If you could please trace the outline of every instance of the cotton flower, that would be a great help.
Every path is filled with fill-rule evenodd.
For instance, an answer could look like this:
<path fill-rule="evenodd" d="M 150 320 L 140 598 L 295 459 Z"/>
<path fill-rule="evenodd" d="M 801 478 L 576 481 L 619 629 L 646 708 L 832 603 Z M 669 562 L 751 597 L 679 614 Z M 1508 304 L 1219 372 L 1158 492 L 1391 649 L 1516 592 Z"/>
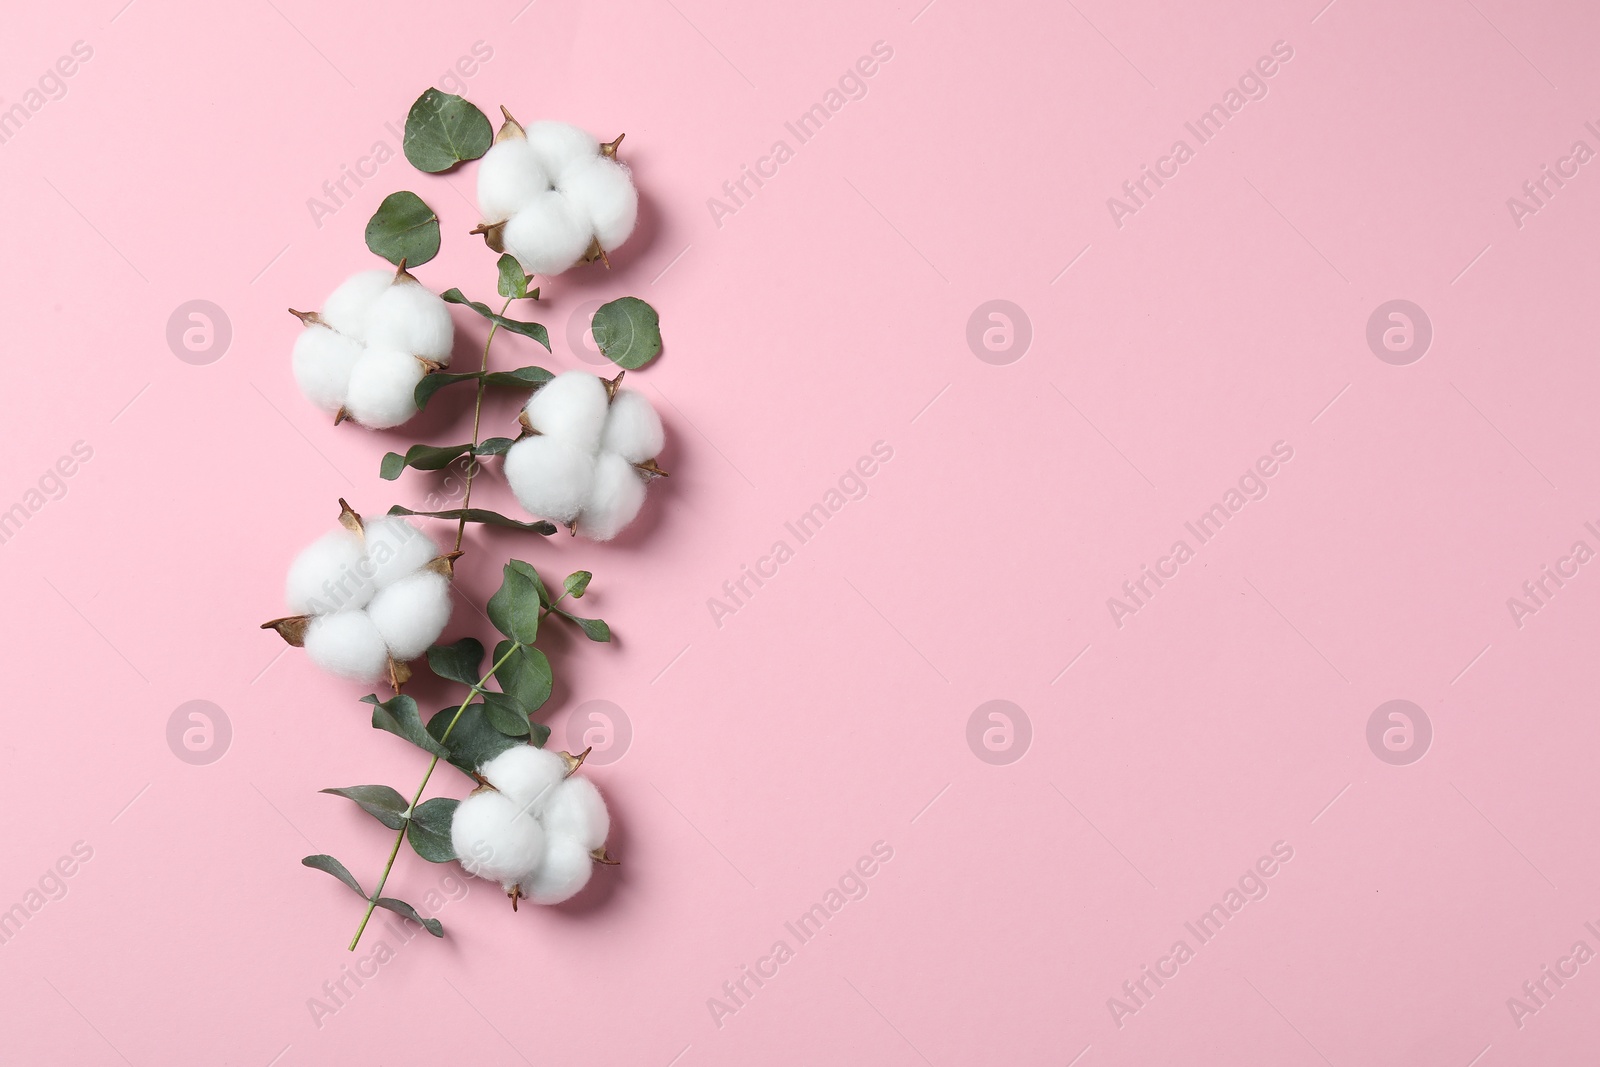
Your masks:
<path fill-rule="evenodd" d="M 413 391 L 424 375 L 449 364 L 453 342 L 453 324 L 446 303 L 402 268 L 396 273 L 377 269 L 354 274 L 330 295 L 320 313 L 293 312 L 306 325 L 293 348 L 293 369 L 297 383 L 309 401 L 341 421 L 348 417 L 369 428 L 384 429 L 400 425 L 417 412 Z"/>
<path fill-rule="evenodd" d="M 664 444 L 664 431 L 659 417 L 643 394 L 617 386 L 623 375 L 609 382 L 585 371 L 568 371 L 548 381 L 531 396 L 520 419 L 530 435 L 520 440 L 505 453 L 504 473 L 519 502 L 532 514 L 563 523 L 593 540 L 608 541 L 632 521 L 644 502 L 648 478 L 665 473 L 654 463 Z"/>
<path fill-rule="evenodd" d="M 335 675 L 369 683 L 388 678 L 397 688 L 411 675 L 406 663 L 418 657 L 437 640 L 450 616 L 451 555 L 441 555 L 437 545 L 419 529 L 401 518 L 385 517 L 364 521 L 341 500 L 340 529 L 323 536 L 301 552 L 291 564 L 286 581 L 286 600 L 293 615 L 263 625 L 277 630 L 290 644 L 304 647 L 313 663 Z"/>
<path fill-rule="evenodd" d="M 484 221 L 474 232 L 483 234 L 490 247 L 513 255 L 528 274 L 558 275 L 583 259 L 603 258 L 626 240 L 636 223 L 638 199 L 628 168 L 615 158 L 620 139 L 603 145 L 578 127 L 546 120 L 523 127 L 506 112 L 506 121 L 478 167 L 478 201 Z"/>
<path fill-rule="evenodd" d="M 572 776 L 581 759 L 524 744 L 512 747 L 481 766 L 478 774 L 487 784 L 460 802 L 452 818 L 451 842 L 458 859 L 468 873 L 500 883 L 514 901 L 526 898 L 538 904 L 558 904 L 572 897 L 588 883 L 595 862 L 612 863 L 603 846 L 610 829 L 609 814 L 597 789 L 588 779 Z"/>

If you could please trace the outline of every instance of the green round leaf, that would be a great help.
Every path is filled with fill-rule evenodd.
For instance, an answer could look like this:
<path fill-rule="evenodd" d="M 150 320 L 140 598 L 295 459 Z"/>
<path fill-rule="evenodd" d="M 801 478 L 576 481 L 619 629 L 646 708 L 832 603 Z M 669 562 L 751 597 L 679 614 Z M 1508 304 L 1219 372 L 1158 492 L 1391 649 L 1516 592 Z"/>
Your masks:
<path fill-rule="evenodd" d="M 491 146 L 493 134 L 489 120 L 477 107 L 460 97 L 430 87 L 414 102 L 407 116 L 403 144 L 404 153 L 409 161 L 422 172 L 435 173 L 447 170 L 462 161 L 481 158 Z"/>
<path fill-rule="evenodd" d="M 437 215 L 414 192 L 400 191 L 386 197 L 367 225 L 365 235 L 367 245 L 372 252 L 395 264 L 404 260 L 409 267 L 416 267 L 429 261 L 437 255 L 440 245 L 440 229 Z"/>
<path fill-rule="evenodd" d="M 635 297 L 624 297 L 602 305 L 595 313 L 591 325 L 592 334 L 602 353 L 615 364 L 627 370 L 634 370 L 646 365 L 660 353 L 662 346 L 658 313 L 647 303 Z"/>
<path fill-rule="evenodd" d="M 459 802 L 455 798 L 436 797 L 422 803 L 414 810 L 407 831 L 408 841 L 419 856 L 431 863 L 444 863 L 456 858 L 451 842 L 450 827 L 454 812 Z"/>
<path fill-rule="evenodd" d="M 481 677 L 481 667 L 484 651 L 482 644 L 470 636 L 448 645 L 435 645 L 426 650 L 428 665 L 435 675 L 470 686 L 476 685 Z"/>
<path fill-rule="evenodd" d="M 489 619 L 500 632 L 523 644 L 530 644 L 536 640 L 541 608 L 541 601 L 536 586 L 524 573 L 508 564 L 503 569 L 503 582 L 487 603 L 486 610 Z"/>

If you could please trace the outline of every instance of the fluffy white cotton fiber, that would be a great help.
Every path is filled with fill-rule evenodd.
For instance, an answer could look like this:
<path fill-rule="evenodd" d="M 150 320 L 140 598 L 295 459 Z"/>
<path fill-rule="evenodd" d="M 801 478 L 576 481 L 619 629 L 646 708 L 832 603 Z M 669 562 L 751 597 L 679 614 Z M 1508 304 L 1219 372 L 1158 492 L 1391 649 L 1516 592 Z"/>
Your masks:
<path fill-rule="evenodd" d="M 451 614 L 449 579 L 434 571 L 422 571 L 400 580 L 376 593 L 366 610 L 391 654 L 397 661 L 408 661 L 422 655 L 441 633 Z"/>
<path fill-rule="evenodd" d="M 480 773 L 488 782 L 530 814 L 538 815 L 568 773 L 568 763 L 556 752 L 525 744 L 512 747 L 480 767 Z"/>
<path fill-rule="evenodd" d="M 500 243 L 530 274 L 559 275 L 585 257 L 595 242 L 607 253 L 624 243 L 636 223 L 638 197 L 628 169 L 605 154 L 593 136 L 570 124 L 542 121 L 523 128 L 509 119 L 479 164 L 478 187 L 479 208 L 487 227 L 498 230 Z"/>
<path fill-rule="evenodd" d="M 601 447 L 604 451 L 618 453 L 630 463 L 642 463 L 659 455 L 664 447 L 664 430 L 659 416 L 643 395 L 632 389 L 619 389 L 606 417 Z"/>
<path fill-rule="evenodd" d="M 343 413 L 369 428 L 382 429 L 399 425 L 417 413 L 413 390 L 431 365 L 448 365 L 453 343 L 453 324 L 446 303 L 407 273 L 376 270 L 357 273 L 337 288 L 315 316 L 305 317 L 306 327 L 297 340 L 293 355 L 293 373 L 303 394 L 319 408 L 330 413 Z"/>
<path fill-rule="evenodd" d="M 342 528 L 322 537 L 303 550 L 291 564 L 287 578 L 286 601 L 294 614 L 328 614 L 343 609 L 361 609 L 370 601 L 373 591 L 371 584 L 364 581 L 360 572 L 363 550 L 361 537 Z"/>
<path fill-rule="evenodd" d="M 452 846 L 463 868 L 470 874 L 501 883 L 508 890 L 522 881 L 541 864 L 545 854 L 546 835 L 538 820 L 521 812 L 518 805 L 503 794 L 492 789 L 470 795 L 461 801 L 452 816 L 451 833 Z"/>
<path fill-rule="evenodd" d="M 394 516 L 363 522 L 360 534 L 344 528 L 326 535 L 303 550 L 291 564 L 286 583 L 286 600 L 295 615 L 309 617 L 303 643 L 313 663 L 333 674 L 371 683 L 386 676 L 390 661 L 402 662 L 417 658 L 439 638 L 451 614 L 449 579 L 428 566 L 438 555 L 436 543 L 411 524 Z"/>
<path fill-rule="evenodd" d="M 388 650 L 378 629 L 364 610 L 348 610 L 313 617 L 304 637 L 304 646 L 309 657 L 320 668 L 338 676 L 366 682 L 381 678 L 388 663 Z"/>
<path fill-rule="evenodd" d="M 464 799 L 456 809 L 451 828 L 452 842 L 464 868 L 470 873 L 502 883 L 505 888 L 539 904 L 556 904 L 571 898 L 587 884 L 610 829 L 609 815 L 600 793 L 588 779 L 571 776 L 566 757 L 525 743 L 511 748 L 479 767 L 479 774 L 489 787 Z"/>
<path fill-rule="evenodd" d="M 618 388 L 614 399 L 609 399 L 606 382 L 587 372 L 568 371 L 547 382 L 532 395 L 524 409 L 525 419 L 536 433 L 517 442 L 505 453 L 505 477 L 522 505 L 534 515 L 575 526 L 577 532 L 597 541 L 610 540 L 634 519 L 645 501 L 647 473 L 640 467 L 654 460 L 664 445 L 664 431 L 658 415 L 642 393 Z"/>

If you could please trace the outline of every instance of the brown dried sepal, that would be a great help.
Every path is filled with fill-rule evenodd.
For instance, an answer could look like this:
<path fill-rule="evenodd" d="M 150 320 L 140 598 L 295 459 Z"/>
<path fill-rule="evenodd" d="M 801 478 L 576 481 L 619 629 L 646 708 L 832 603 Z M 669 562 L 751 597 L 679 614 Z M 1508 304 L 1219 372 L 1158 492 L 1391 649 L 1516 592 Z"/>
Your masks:
<path fill-rule="evenodd" d="M 511 901 L 512 907 L 515 913 L 518 909 L 518 902 L 521 896 L 520 889 L 520 884 L 515 884 L 506 892 Z"/>
<path fill-rule="evenodd" d="M 423 368 L 425 374 L 433 374 L 445 368 L 446 364 L 435 360 L 426 359 L 422 357 L 415 357 Z"/>
<path fill-rule="evenodd" d="M 583 262 L 602 261 L 609 271 L 610 267 L 608 255 L 599 242 L 598 238 L 594 238 L 582 257 Z"/>
<path fill-rule="evenodd" d="M 521 429 L 518 440 L 531 436 L 538 436 L 542 433 L 533 426 L 526 410 L 524 410 L 519 413 L 517 421 Z"/>
<path fill-rule="evenodd" d="M 653 458 L 641 463 L 637 463 L 633 465 L 636 469 L 651 477 L 669 477 L 668 473 L 657 465 L 657 460 Z"/>
<path fill-rule="evenodd" d="M 314 325 L 326 325 L 317 312 L 303 312 L 289 307 L 288 312 L 297 318 L 302 324 L 307 326 Z"/>
<path fill-rule="evenodd" d="M 504 122 L 495 137 L 495 143 L 507 140 L 524 140 L 526 136 L 524 128 L 512 115 L 506 107 L 501 104 L 501 110 L 504 117 Z"/>
<path fill-rule="evenodd" d="M 595 862 L 605 865 L 619 865 L 620 861 L 609 854 L 603 845 L 589 852 L 592 858 Z"/>
<path fill-rule="evenodd" d="M 416 278 L 406 270 L 407 260 L 403 257 L 398 264 L 395 276 L 391 284 L 398 284 L 405 282 L 420 284 Z"/>
<path fill-rule="evenodd" d="M 487 246 L 497 253 L 505 252 L 501 235 L 505 221 L 491 223 L 485 222 L 479 224 L 469 231 L 469 235 L 482 235 Z"/>
<path fill-rule="evenodd" d="M 464 553 L 458 550 L 438 556 L 431 560 L 424 566 L 423 570 L 439 574 L 445 577 L 449 580 L 453 580 L 454 576 L 453 568 L 455 560 L 461 557 Z"/>
<path fill-rule="evenodd" d="M 353 510 L 344 498 L 338 498 L 341 510 L 338 519 L 341 526 L 359 536 L 364 536 L 364 526 L 361 516 Z"/>
<path fill-rule="evenodd" d="M 261 624 L 261 629 L 274 629 L 291 647 L 303 647 L 305 634 L 312 617 L 304 614 L 272 620 Z"/>
<path fill-rule="evenodd" d="M 351 417 L 348 411 L 345 407 L 341 406 L 335 414 L 334 421 L 334 425 L 337 426 Z"/>
<path fill-rule="evenodd" d="M 569 777 L 579 769 L 592 750 L 592 746 L 584 749 L 581 753 L 575 755 L 562 751 L 558 753 L 567 764 L 566 777 Z"/>
<path fill-rule="evenodd" d="M 608 398 L 608 403 L 614 401 L 627 371 L 623 370 L 613 379 L 608 380 L 602 379 Z"/>
<path fill-rule="evenodd" d="M 618 153 L 619 147 L 627 134 L 623 133 L 617 136 L 613 141 L 609 142 L 601 143 L 599 147 L 601 155 L 606 158 L 615 159 Z"/>
<path fill-rule="evenodd" d="M 409 681 L 413 674 L 410 664 L 403 661 L 397 661 L 391 655 L 388 659 L 388 677 L 391 688 L 398 694 L 405 683 Z"/>

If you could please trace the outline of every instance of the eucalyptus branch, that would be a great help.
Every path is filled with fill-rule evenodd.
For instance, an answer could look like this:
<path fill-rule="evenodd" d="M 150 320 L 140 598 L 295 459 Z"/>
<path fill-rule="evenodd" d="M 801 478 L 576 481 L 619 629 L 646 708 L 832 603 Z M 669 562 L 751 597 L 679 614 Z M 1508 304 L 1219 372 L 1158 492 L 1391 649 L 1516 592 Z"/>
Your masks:
<path fill-rule="evenodd" d="M 476 455 L 480 437 L 481 411 L 486 386 L 484 378 L 487 374 L 490 348 L 500 325 L 499 321 L 492 321 L 485 343 L 480 369 L 480 376 L 477 382 L 474 409 L 471 458 L 466 470 L 463 509 L 470 507 L 473 480 L 480 463 Z M 464 514 L 459 520 L 454 549 L 460 552 L 467 519 Z M 507 298 L 499 314 L 503 317 L 515 298 Z"/>
<path fill-rule="evenodd" d="M 439 755 L 433 755 L 422 779 L 413 795 L 404 820 L 396 833 L 396 837 L 382 874 L 368 901 L 368 905 L 358 928 L 349 946 L 350 951 L 354 951 L 363 935 L 396 860 L 414 812 L 439 760 Z M 469 690 L 467 695 L 437 740 L 442 745 L 447 741 L 451 732 L 471 701 L 484 692 L 484 687 L 506 661 L 519 650 L 525 647 L 522 643 L 512 640 L 507 650 Z"/>

